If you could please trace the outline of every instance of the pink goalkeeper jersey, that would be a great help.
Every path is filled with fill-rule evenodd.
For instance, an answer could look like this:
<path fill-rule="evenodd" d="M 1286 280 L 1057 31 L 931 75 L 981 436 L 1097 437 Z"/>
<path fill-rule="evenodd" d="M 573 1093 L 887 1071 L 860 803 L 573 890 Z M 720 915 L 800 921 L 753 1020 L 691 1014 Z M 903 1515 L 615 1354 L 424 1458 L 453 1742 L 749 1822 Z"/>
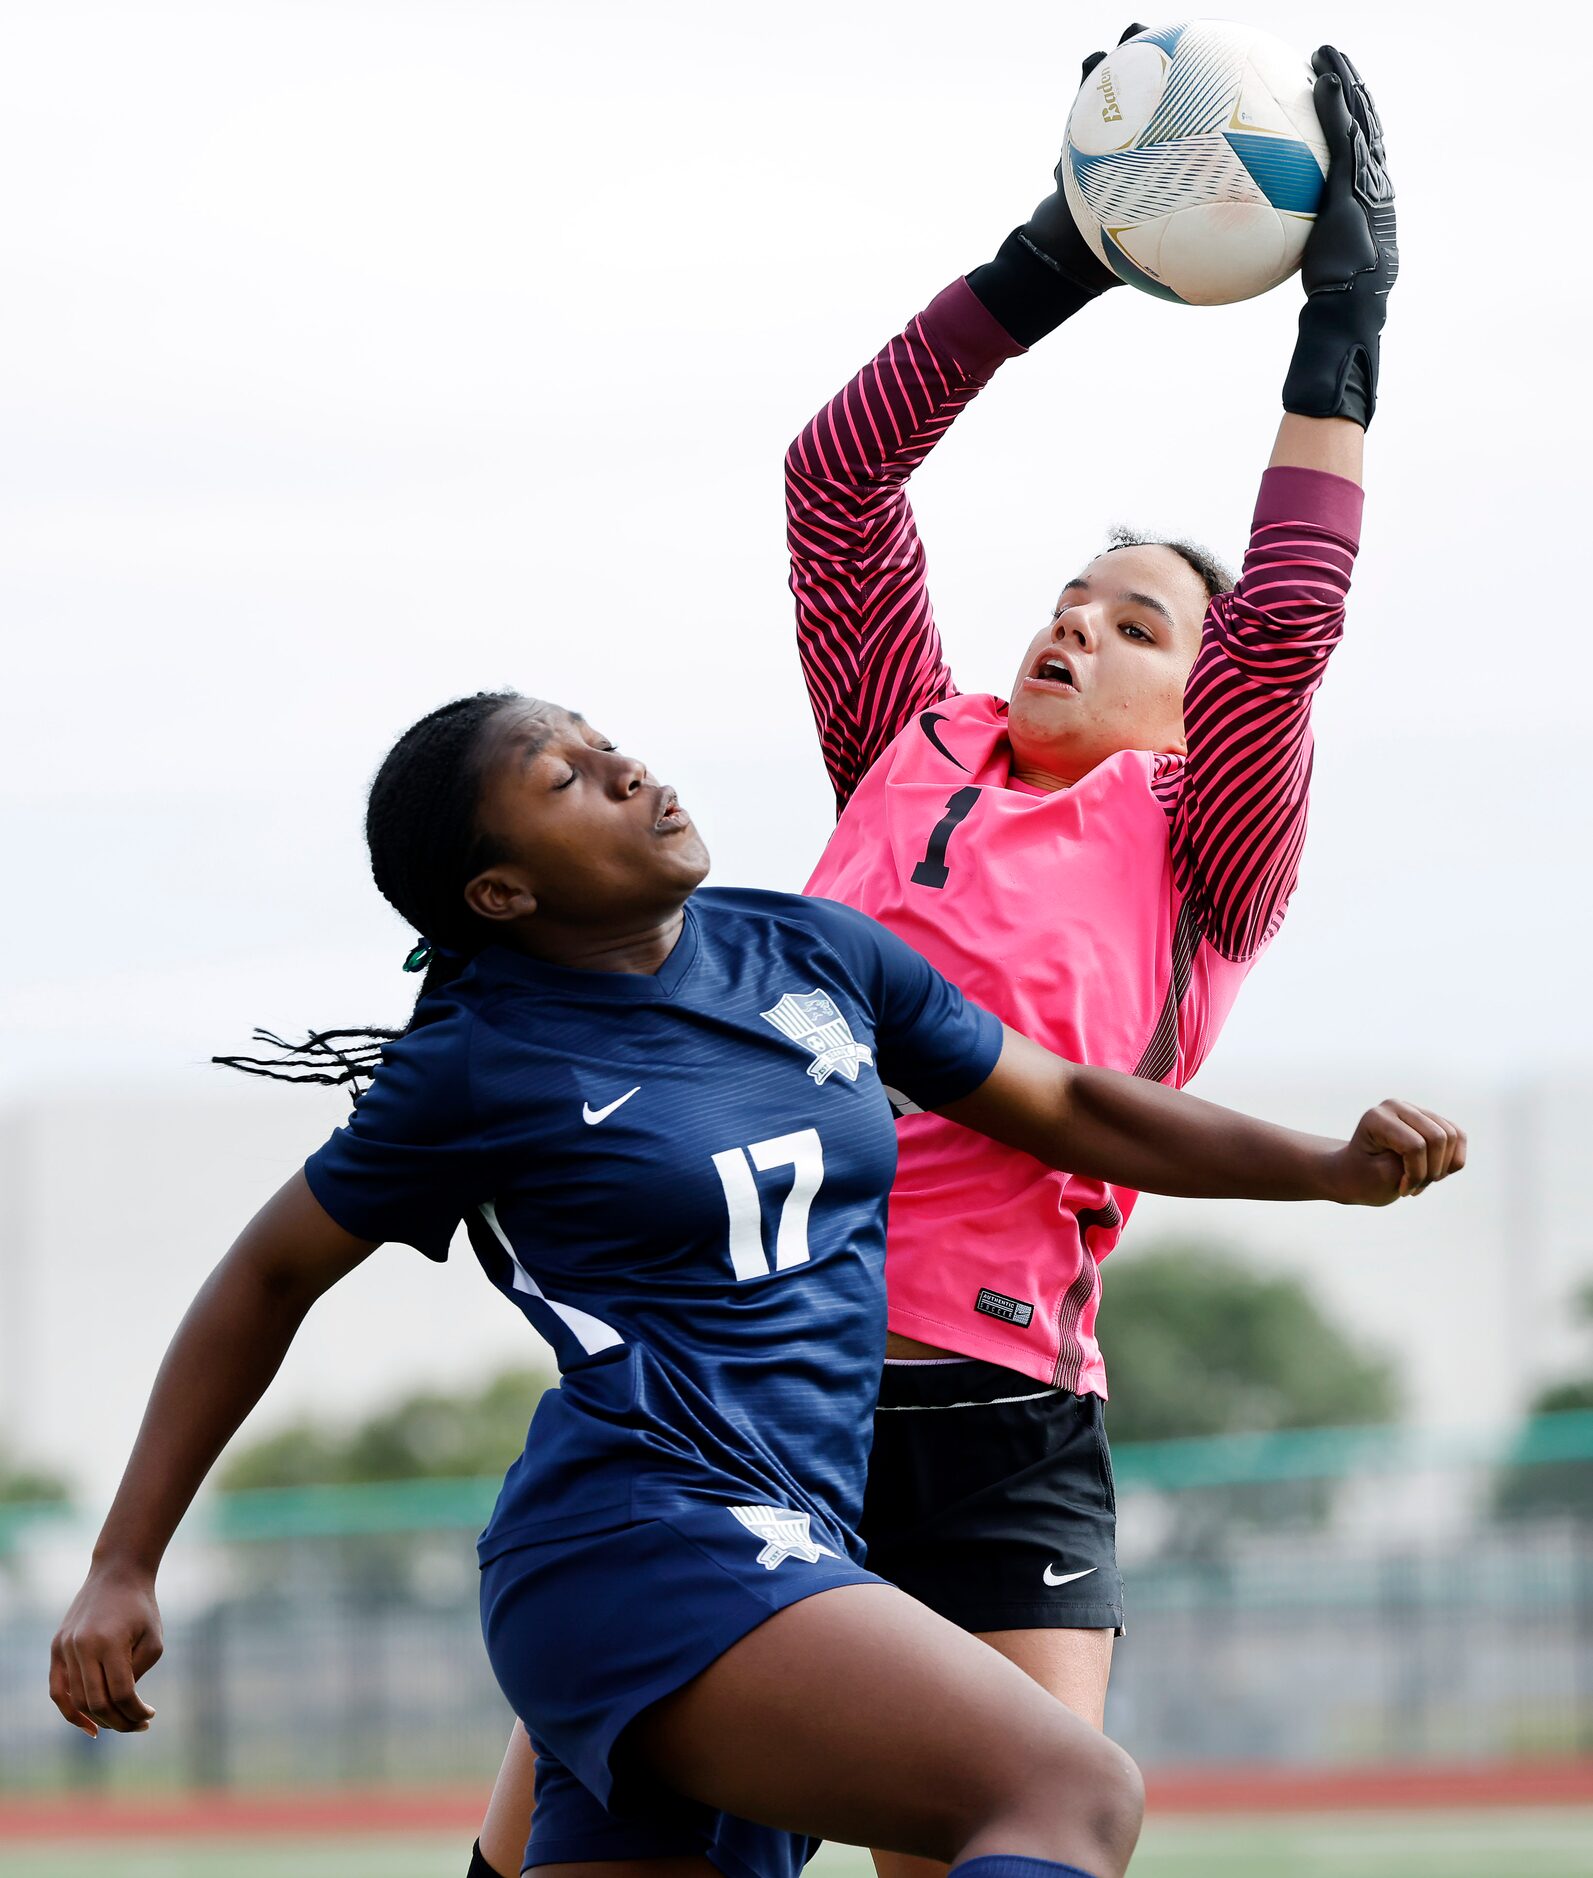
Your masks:
<path fill-rule="evenodd" d="M 1205 1058 L 1251 965 L 1277 929 L 1296 881 L 1311 767 L 1310 702 L 1340 631 L 1360 520 L 1361 490 L 1339 477 L 1293 468 L 1265 473 L 1239 588 L 1211 604 L 1185 696 L 1187 758 L 1123 751 L 1068 789 L 1045 793 L 1012 779 L 1003 701 L 958 693 L 942 657 L 905 480 L 1000 363 L 1022 351 L 962 281 L 950 287 L 808 424 L 787 455 L 788 528 L 801 657 L 841 818 L 807 889 L 859 907 L 905 938 L 972 997 L 1060 1055 L 1182 1086 Z M 893 1331 L 1073 1390 L 1107 1394 L 1096 1330 L 1101 1261 L 1113 1248 L 1138 1195 L 1058 1171 L 932 1115 L 906 1114 L 890 1207 L 887 1278 Z"/>

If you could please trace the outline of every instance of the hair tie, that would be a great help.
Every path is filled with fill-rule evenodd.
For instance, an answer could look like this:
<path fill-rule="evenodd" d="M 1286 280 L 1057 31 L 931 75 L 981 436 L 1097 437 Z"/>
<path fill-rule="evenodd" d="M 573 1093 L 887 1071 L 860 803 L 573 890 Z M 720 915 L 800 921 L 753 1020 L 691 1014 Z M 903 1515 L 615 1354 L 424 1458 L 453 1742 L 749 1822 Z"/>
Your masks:
<path fill-rule="evenodd" d="M 425 971 L 433 959 L 435 950 L 430 941 L 420 938 L 404 960 L 403 969 L 405 973 L 417 973 Z"/>

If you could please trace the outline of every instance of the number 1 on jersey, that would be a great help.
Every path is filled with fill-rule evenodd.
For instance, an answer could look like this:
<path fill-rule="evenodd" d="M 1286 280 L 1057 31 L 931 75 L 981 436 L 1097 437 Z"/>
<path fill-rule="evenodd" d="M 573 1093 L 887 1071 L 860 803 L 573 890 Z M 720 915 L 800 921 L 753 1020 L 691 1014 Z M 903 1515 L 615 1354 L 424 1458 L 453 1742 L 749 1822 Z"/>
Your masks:
<path fill-rule="evenodd" d="M 949 869 L 946 863 L 947 850 L 952 834 L 971 812 L 980 795 L 980 788 L 970 785 L 957 789 L 948 800 L 945 813 L 932 832 L 924 858 L 915 867 L 910 877 L 912 884 L 938 889 L 944 888 L 949 877 Z"/>

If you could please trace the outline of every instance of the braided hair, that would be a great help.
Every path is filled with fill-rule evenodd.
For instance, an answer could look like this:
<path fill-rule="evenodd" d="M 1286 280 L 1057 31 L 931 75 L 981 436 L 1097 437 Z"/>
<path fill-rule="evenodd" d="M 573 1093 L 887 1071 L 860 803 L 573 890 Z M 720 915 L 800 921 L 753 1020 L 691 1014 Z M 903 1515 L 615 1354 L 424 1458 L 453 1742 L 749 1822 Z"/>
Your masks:
<path fill-rule="evenodd" d="M 368 796 L 365 830 L 372 874 L 379 891 L 421 938 L 406 961 L 406 971 L 425 971 L 413 1011 L 405 1028 L 360 1027 L 310 1032 L 296 1043 L 258 1029 L 254 1039 L 273 1048 L 268 1056 L 217 1056 L 215 1063 L 274 1080 L 352 1087 L 357 1095 L 368 1084 L 380 1061 L 382 1047 L 424 1021 L 427 996 L 461 973 L 477 951 L 500 935 L 468 907 L 462 890 L 475 875 L 505 854 L 478 824 L 484 728 L 507 706 L 522 701 L 521 693 L 505 689 L 458 698 L 425 715 L 402 734 L 379 766 Z"/>

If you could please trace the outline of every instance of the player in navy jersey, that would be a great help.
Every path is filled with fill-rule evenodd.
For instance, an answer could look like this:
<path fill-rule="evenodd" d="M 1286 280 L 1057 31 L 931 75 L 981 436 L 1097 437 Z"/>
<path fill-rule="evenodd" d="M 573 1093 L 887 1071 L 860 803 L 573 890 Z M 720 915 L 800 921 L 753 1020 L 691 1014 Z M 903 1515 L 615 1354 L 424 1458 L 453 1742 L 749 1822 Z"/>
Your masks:
<path fill-rule="evenodd" d="M 495 1673 L 539 1749 L 538 1805 L 527 1865 L 678 1859 L 737 1878 L 794 1873 L 819 1835 L 943 1859 L 975 1878 L 1116 1877 L 1132 1853 L 1142 1801 L 1131 1761 L 1007 1662 L 863 1568 L 855 1531 L 884 1342 L 883 1221 L 896 1141 L 888 1088 L 1032 1153 L 1166 1192 L 1382 1204 L 1459 1168 L 1465 1140 L 1450 1123 L 1401 1103 L 1380 1104 L 1346 1144 L 1295 1135 L 1134 1078 L 1069 1065 L 1004 1029 L 877 924 L 843 906 L 786 895 L 700 890 L 708 856 L 676 796 L 574 714 L 510 694 L 484 694 L 443 707 L 404 733 L 373 783 L 367 825 L 377 885 L 422 933 L 427 977 L 408 1028 L 386 1044 L 354 1115 L 253 1220 L 201 1291 L 170 1348 L 86 1581 L 52 1646 L 51 1698 L 79 1728 L 140 1732 L 153 1717 L 134 1685 L 162 1650 L 154 1577 L 169 1537 L 216 1456 L 267 1385 L 312 1301 L 391 1238 L 442 1259 L 461 1221 L 489 1278 L 553 1344 L 560 1367 L 481 1541 L 483 1625 Z M 290 1073 L 345 1081 L 370 1063 L 349 1032 L 316 1035 Z"/>

